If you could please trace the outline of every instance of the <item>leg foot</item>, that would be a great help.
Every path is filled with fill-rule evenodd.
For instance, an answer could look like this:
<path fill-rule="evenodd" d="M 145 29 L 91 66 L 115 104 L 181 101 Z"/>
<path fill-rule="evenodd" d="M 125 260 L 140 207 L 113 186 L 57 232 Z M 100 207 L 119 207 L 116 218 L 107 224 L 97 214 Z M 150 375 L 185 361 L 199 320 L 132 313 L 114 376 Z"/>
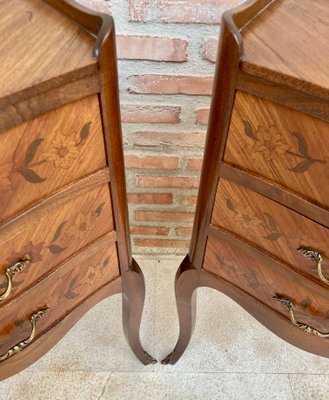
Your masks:
<path fill-rule="evenodd" d="M 183 354 L 190 341 L 194 329 L 196 316 L 196 293 L 195 291 L 199 285 L 199 279 L 200 271 L 195 269 L 192 265 L 188 256 L 185 257 L 177 273 L 175 283 L 175 287 L 178 315 L 179 319 L 180 331 L 178 340 L 174 350 L 160 363 L 165 364 L 175 364 Z"/>
<path fill-rule="evenodd" d="M 132 350 L 137 357 L 144 365 L 151 364 L 155 364 L 157 361 L 144 350 L 140 341 L 140 335 L 139 337 L 145 294 L 145 283 L 143 274 L 135 260 L 133 260 L 131 268 L 127 274 L 123 295 L 123 327 L 125 336 Z"/>

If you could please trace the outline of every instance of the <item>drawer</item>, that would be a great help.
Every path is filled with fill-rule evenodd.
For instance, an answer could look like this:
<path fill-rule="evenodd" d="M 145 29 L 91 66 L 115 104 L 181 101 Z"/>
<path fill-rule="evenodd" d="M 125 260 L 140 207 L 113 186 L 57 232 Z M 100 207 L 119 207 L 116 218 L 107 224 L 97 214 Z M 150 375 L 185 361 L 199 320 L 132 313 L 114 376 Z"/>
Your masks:
<path fill-rule="evenodd" d="M 233 238 L 219 230 L 212 228 L 208 239 L 204 262 L 204 269 L 226 280 L 277 312 L 289 318 L 289 310 L 272 297 L 278 295 L 292 302 L 295 316 L 298 321 L 309 325 L 323 332 L 329 332 L 329 316 L 328 289 L 296 273 L 286 266 L 275 261 L 260 251 L 256 250 L 249 245 L 239 240 Z"/>
<path fill-rule="evenodd" d="M 109 185 L 104 185 L 63 203 L 55 204 L 54 209 L 44 209 L 39 217 L 35 216 L 28 220 L 24 220 L 12 229 L 10 225 L 0 231 L 0 294 L 4 294 L 8 286 L 7 268 L 28 256 L 32 262 L 12 277 L 12 291 L 6 298 L 0 301 L 0 305 L 6 301 L 10 300 L 48 273 L 60 263 L 87 245 L 113 230 L 113 224 Z"/>
<path fill-rule="evenodd" d="M 328 262 L 329 252 L 328 248 L 329 240 L 329 230 L 320 225 L 277 203 L 248 189 L 221 178 L 217 191 L 211 225 L 223 228 L 228 231 L 267 251 L 280 260 L 289 264 L 297 270 L 307 275 L 313 279 L 320 280 L 317 270 L 317 264 L 314 260 L 308 259 L 296 249 L 303 248 L 316 250 L 324 257 L 323 274 L 329 276 L 329 267 Z"/>
<path fill-rule="evenodd" d="M 224 156 L 224 161 L 247 171 L 260 175 L 325 208 L 329 208 L 329 124 L 326 122 L 269 101 L 237 91 Z"/>
<path fill-rule="evenodd" d="M 70 104 L 33 119 L 10 130 L 0 134 L 0 222 L 12 216 L 19 211 L 27 207 L 64 186 L 76 180 L 106 166 L 106 161 L 101 120 L 97 94 Z"/>
<path fill-rule="evenodd" d="M 57 270 L 32 288 L 1 309 L 0 336 L 0 355 L 4 354 L 17 343 L 29 337 L 31 330 L 30 317 L 41 309 L 49 308 L 44 317 L 36 321 L 36 337 L 40 336 L 68 314 L 83 301 L 107 283 L 111 281 L 119 275 L 115 241 L 113 233 L 105 237 L 74 257 L 70 259 Z"/>

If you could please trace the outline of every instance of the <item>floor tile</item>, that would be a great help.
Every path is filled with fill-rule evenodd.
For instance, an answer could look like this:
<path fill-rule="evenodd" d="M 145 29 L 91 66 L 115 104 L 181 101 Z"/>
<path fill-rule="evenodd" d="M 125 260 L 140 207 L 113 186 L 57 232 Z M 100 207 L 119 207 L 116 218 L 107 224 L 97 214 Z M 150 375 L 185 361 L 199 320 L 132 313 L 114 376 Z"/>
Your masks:
<path fill-rule="evenodd" d="M 291 390 L 288 375 L 242 374 L 200 374 L 195 373 L 187 374 L 172 374 L 148 373 L 144 374 L 132 373 L 113 373 L 104 392 L 101 400 L 120 400 L 124 399 L 145 400 L 164 400 L 162 399 L 185 400 L 199 399 L 206 400 L 214 400 L 218 399 L 223 400 L 264 400 L 292 400 Z"/>
<path fill-rule="evenodd" d="M 74 399 L 78 400 L 98 400 L 102 394 L 109 377 L 109 373 L 77 372 L 36 372 L 21 372 L 12 379 L 8 400 L 70 400 Z"/>
<path fill-rule="evenodd" d="M 197 320 L 195 330 L 187 350 L 176 365 L 168 367 L 159 364 L 155 366 L 155 371 L 160 371 L 164 373 L 181 371 L 186 372 L 222 372 L 261 373 L 265 371 L 269 373 L 306 373 L 311 371 L 315 373 L 329 373 L 329 360 L 309 354 L 287 343 L 269 331 L 232 300 L 219 292 L 208 288 L 202 288 L 198 290 L 197 313 Z M 173 348 L 176 342 L 178 333 L 178 320 L 176 314 L 176 308 L 173 285 L 177 268 L 174 264 L 160 261 L 158 265 L 158 279 L 156 313 L 156 340 L 158 344 L 158 349 L 156 355 L 159 359 L 164 358 Z"/>
<path fill-rule="evenodd" d="M 289 376 L 293 393 L 294 400 L 303 400 L 307 399 L 314 400 L 327 400 L 329 397 L 329 382 L 328 375 L 299 374 L 294 375 Z"/>
<path fill-rule="evenodd" d="M 7 400 L 7 398 L 11 381 L 12 380 L 8 379 L 7 380 L 0 382 L 0 399 L 3 400 Z"/>
<path fill-rule="evenodd" d="M 140 371 L 142 365 L 131 350 L 124 337 L 122 326 L 122 302 L 121 295 L 115 295 L 104 300 L 87 313 L 55 347 L 37 362 L 31 366 L 28 370 L 61 371 Z M 141 339 L 145 349 L 151 353 L 155 347 L 154 340 L 154 326 L 155 322 L 154 309 L 156 278 L 156 262 L 152 260 L 142 260 L 141 265 L 143 269 L 147 287 L 146 291 L 145 310 L 142 321 L 141 330 Z M 154 366 L 147 366 L 145 370 L 152 371 Z"/>

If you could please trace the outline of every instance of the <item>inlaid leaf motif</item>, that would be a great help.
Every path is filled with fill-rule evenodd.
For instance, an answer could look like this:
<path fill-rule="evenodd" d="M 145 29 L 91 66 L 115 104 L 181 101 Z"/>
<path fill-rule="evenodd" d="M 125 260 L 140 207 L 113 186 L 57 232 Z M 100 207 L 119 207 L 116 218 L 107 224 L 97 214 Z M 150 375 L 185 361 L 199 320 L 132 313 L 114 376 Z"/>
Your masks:
<path fill-rule="evenodd" d="M 105 258 L 102 264 L 101 269 L 105 268 L 109 264 L 111 257 L 112 256 L 107 256 L 109 257 Z"/>
<path fill-rule="evenodd" d="M 78 277 L 76 276 L 72 281 L 68 289 L 64 295 L 67 299 L 71 300 L 79 296 L 80 295 L 74 292 L 74 288 L 76 285 Z"/>
<path fill-rule="evenodd" d="M 282 233 L 280 232 L 274 232 L 265 237 L 265 239 L 272 241 L 276 241 L 278 238 L 282 236 Z"/>
<path fill-rule="evenodd" d="M 97 216 L 100 216 L 102 212 L 103 208 L 105 204 L 105 202 L 101 203 L 96 209 L 95 212 Z"/>
<path fill-rule="evenodd" d="M 244 123 L 244 129 L 246 136 L 247 136 L 251 138 L 256 141 L 258 140 L 258 139 L 254 131 L 252 126 L 251 125 L 248 121 L 243 121 Z"/>
<path fill-rule="evenodd" d="M 25 157 L 24 166 L 27 166 L 33 159 L 36 153 L 38 148 L 40 145 L 44 140 L 43 138 L 37 138 L 39 139 L 35 139 L 29 146 L 26 153 Z"/>
<path fill-rule="evenodd" d="M 268 213 L 264 212 L 264 214 L 268 220 L 270 226 L 273 231 L 277 231 L 278 228 L 276 223 L 273 217 Z"/>
<path fill-rule="evenodd" d="M 80 140 L 79 144 L 81 143 L 88 137 L 90 132 L 90 128 L 91 122 L 87 122 L 82 128 L 80 132 Z"/>
<path fill-rule="evenodd" d="M 306 157 L 309 158 L 308 150 L 308 146 L 307 143 L 304 138 L 301 134 L 297 132 L 293 132 L 292 134 L 296 139 L 298 143 L 298 148 L 300 153 Z"/>
<path fill-rule="evenodd" d="M 234 211 L 235 211 L 235 208 L 233 203 L 230 199 L 226 199 L 226 205 L 229 210 Z"/>
<path fill-rule="evenodd" d="M 65 250 L 67 249 L 65 248 L 63 248 L 55 244 L 52 244 L 48 246 L 48 249 L 54 254 L 58 254 L 64 251 Z"/>
<path fill-rule="evenodd" d="M 51 243 L 55 242 L 58 238 L 59 239 L 62 233 L 64 227 L 67 222 L 68 221 L 65 221 L 59 225 L 54 235 L 52 241 L 51 239 Z"/>
<path fill-rule="evenodd" d="M 302 173 L 308 170 L 316 161 L 313 159 L 306 159 L 298 163 L 294 168 L 288 169 L 291 171 L 297 173 Z"/>
<path fill-rule="evenodd" d="M 261 285 L 255 272 L 253 271 L 250 273 L 252 280 L 249 284 L 248 286 L 254 289 L 256 289 L 260 287 Z"/>
<path fill-rule="evenodd" d="M 23 168 L 19 169 L 19 172 L 25 179 L 26 180 L 31 183 L 41 183 L 45 181 L 46 179 L 39 176 L 34 170 L 27 168 Z"/>

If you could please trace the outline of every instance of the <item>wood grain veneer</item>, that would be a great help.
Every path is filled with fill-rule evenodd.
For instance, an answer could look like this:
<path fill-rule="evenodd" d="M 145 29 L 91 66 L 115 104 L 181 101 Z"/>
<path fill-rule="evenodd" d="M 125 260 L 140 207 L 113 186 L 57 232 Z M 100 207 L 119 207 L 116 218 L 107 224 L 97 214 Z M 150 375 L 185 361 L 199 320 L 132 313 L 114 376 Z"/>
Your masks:
<path fill-rule="evenodd" d="M 0 264 L 0 347 L 2 354 L 29 336 L 31 329 L 30 317 L 41 307 L 51 307 L 45 317 L 37 321 L 36 336 L 32 341 L 16 347 L 19 351 L 0 358 L 0 379 L 4 379 L 28 366 L 50 349 L 83 314 L 104 297 L 122 292 L 123 306 L 123 331 L 135 355 L 145 364 L 156 362 L 141 346 L 139 331 L 145 295 L 145 286 L 143 274 L 131 254 L 119 104 L 114 24 L 110 16 L 90 11 L 73 0 L 36 0 L 14 1 L 0 0 L 1 11 L 0 24 L 2 62 L 0 68 Z M 32 262 L 12 277 L 12 291 L 7 269 L 23 258 Z"/>
<path fill-rule="evenodd" d="M 329 28 L 329 3 L 325 0 L 250 0 L 236 9 L 223 14 L 216 71 L 201 178 L 190 250 L 177 272 L 175 284 L 177 305 L 180 324 L 180 332 L 176 347 L 162 362 L 174 364 L 183 354 L 190 340 L 196 320 L 196 289 L 202 286 L 214 288 L 229 295 L 264 325 L 289 342 L 312 353 L 329 357 L 328 339 L 321 338 L 315 327 L 324 332 L 329 332 L 327 301 L 329 288 L 325 279 L 321 279 L 316 269 L 316 260 L 305 259 L 297 250 L 300 246 L 322 251 L 323 274 L 328 273 L 327 249 L 329 220 L 328 207 L 328 170 L 327 161 L 329 106 L 328 50 Z M 296 317 L 301 323 L 298 328 L 289 318 L 289 301 L 293 301 Z M 272 298 L 277 294 L 287 298 L 285 307 Z"/>

